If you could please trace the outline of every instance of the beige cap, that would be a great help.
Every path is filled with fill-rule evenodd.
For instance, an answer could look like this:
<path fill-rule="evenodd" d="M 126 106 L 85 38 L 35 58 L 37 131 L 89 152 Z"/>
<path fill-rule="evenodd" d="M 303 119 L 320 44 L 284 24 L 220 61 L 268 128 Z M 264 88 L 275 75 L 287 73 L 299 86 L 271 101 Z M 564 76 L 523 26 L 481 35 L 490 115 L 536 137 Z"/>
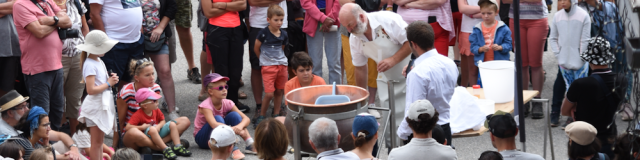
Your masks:
<path fill-rule="evenodd" d="M 580 145 L 586 146 L 587 145 L 591 144 L 595 140 L 597 133 L 597 129 L 593 126 L 590 124 L 583 121 L 576 121 L 571 123 L 565 127 L 565 131 L 571 140 Z"/>
<path fill-rule="evenodd" d="M 497 0 L 479 0 L 478 3 L 479 6 L 480 4 L 485 2 L 488 1 L 496 5 L 497 6 L 499 6 L 499 2 L 498 4 Z"/>
<path fill-rule="evenodd" d="M 408 118 L 415 121 L 419 121 L 418 117 L 419 117 L 420 114 L 426 113 L 432 116 L 435 114 L 435 110 L 433 106 L 430 102 L 429 100 L 417 100 L 410 105 L 409 113 L 407 117 Z"/>

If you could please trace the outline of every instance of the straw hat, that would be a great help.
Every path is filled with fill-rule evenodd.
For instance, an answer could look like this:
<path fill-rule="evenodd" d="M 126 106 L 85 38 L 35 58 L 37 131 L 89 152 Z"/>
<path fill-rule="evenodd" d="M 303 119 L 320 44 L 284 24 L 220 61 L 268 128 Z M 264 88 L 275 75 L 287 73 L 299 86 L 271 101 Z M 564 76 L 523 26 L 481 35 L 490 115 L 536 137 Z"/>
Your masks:
<path fill-rule="evenodd" d="M 0 98 L 0 112 L 3 112 L 12 108 L 28 100 L 30 98 L 28 97 L 24 97 L 17 92 L 16 90 L 12 90 Z"/>
<path fill-rule="evenodd" d="M 99 55 L 104 54 L 110 50 L 114 46 L 118 43 L 118 41 L 109 39 L 109 37 L 103 31 L 97 30 L 93 30 L 86 35 L 84 44 L 77 45 L 76 48 L 77 48 L 88 53 L 93 54 Z"/>

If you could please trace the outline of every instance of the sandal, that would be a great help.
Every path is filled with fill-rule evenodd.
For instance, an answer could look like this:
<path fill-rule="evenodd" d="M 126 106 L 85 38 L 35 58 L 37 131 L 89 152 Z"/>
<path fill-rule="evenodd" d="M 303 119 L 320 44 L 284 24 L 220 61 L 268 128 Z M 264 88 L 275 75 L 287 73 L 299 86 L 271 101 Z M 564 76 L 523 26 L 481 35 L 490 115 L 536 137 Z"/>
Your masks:
<path fill-rule="evenodd" d="M 245 91 L 239 91 L 238 96 L 239 99 L 247 99 L 247 97 L 248 97 L 246 93 L 243 92 Z"/>

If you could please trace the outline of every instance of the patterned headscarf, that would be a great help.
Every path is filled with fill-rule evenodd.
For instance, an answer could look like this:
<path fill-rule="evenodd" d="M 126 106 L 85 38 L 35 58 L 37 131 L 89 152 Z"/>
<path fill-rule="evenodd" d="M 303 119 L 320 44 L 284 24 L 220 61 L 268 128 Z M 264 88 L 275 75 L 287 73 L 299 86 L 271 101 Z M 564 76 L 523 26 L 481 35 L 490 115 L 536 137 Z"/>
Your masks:
<path fill-rule="evenodd" d="M 612 52 L 611 53 L 610 44 L 607 40 L 600 36 L 596 36 L 598 37 L 592 37 L 590 41 L 589 42 L 588 47 L 586 51 L 580 54 L 581 58 L 585 61 L 595 65 L 608 65 L 613 63 L 616 59 Z"/>
<path fill-rule="evenodd" d="M 33 131 L 38 128 L 39 124 L 39 116 L 45 114 L 43 115 L 47 115 L 47 114 L 44 109 L 38 106 L 34 106 L 36 107 L 31 108 L 29 112 L 29 114 L 26 121 L 29 123 L 30 131 L 30 136 L 33 136 Z"/>

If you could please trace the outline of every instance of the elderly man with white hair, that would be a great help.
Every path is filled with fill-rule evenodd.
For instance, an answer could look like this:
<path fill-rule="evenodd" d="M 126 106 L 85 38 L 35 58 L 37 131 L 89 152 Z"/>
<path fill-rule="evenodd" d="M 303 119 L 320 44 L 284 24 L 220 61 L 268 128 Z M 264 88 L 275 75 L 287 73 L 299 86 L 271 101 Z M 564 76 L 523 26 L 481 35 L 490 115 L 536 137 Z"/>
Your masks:
<path fill-rule="evenodd" d="M 355 153 L 351 152 L 345 152 L 340 148 L 338 146 L 341 137 L 338 131 L 337 125 L 335 121 L 324 117 L 322 117 L 313 121 L 309 128 L 309 142 L 314 150 L 318 153 L 317 159 L 328 160 L 361 160 Z"/>
<path fill-rule="evenodd" d="M 383 108 L 389 108 L 389 98 L 395 98 L 395 116 L 396 122 L 395 127 L 399 126 L 404 116 L 406 91 L 406 80 L 402 74 L 403 68 L 409 63 L 411 51 L 407 39 L 407 35 L 405 29 L 408 25 L 401 16 L 395 13 L 387 11 L 382 11 L 367 13 L 358 5 L 354 3 L 347 3 L 341 9 L 339 16 L 340 23 L 345 26 L 350 33 L 352 33 L 349 39 L 353 65 L 355 66 L 356 85 L 365 89 L 367 85 L 367 77 L 368 69 L 367 64 L 368 58 L 373 59 L 377 64 L 378 75 L 377 80 L 378 95 Z M 395 79 L 393 96 L 389 95 L 387 82 Z M 390 139 L 387 138 L 387 144 L 390 144 Z M 395 138 L 398 143 L 398 138 Z"/>

